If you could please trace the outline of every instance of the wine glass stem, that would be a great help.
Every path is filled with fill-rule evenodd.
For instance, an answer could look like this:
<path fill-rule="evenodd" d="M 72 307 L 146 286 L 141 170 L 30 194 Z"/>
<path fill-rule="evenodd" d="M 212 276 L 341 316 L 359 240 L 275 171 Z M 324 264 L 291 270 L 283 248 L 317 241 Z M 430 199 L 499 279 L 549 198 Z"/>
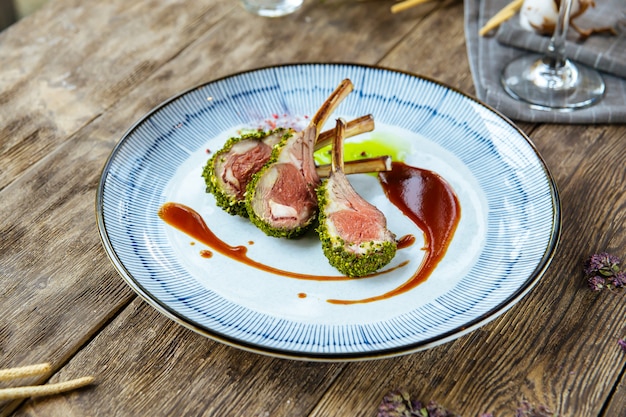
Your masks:
<path fill-rule="evenodd" d="M 566 36 L 569 26 L 570 15 L 572 4 L 572 0 L 560 0 L 559 12 L 555 28 L 548 47 L 546 56 L 548 61 L 547 63 L 551 69 L 557 71 L 565 65 L 565 46 Z"/>

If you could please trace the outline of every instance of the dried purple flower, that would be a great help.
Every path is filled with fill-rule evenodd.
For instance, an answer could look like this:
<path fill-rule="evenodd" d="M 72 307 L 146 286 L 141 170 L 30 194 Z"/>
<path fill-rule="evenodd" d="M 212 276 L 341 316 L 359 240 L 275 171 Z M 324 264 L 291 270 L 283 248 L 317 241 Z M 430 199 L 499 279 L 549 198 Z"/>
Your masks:
<path fill-rule="evenodd" d="M 429 402 L 425 407 L 422 402 L 417 400 L 412 400 L 407 392 L 395 390 L 385 395 L 381 403 L 378 408 L 378 412 L 377 417 L 461 417 L 450 412 L 440 405 L 433 401 Z M 484 417 L 491 417 L 487 415 Z"/>
<path fill-rule="evenodd" d="M 377 417 L 429 417 L 419 412 L 423 407 L 419 401 L 412 401 L 409 394 L 404 391 L 392 391 L 384 396 L 382 401 L 378 408 L 378 412 Z"/>
<path fill-rule="evenodd" d="M 616 256 L 603 252 L 591 256 L 584 264 L 584 273 L 588 282 L 588 286 L 594 291 L 599 291 L 605 288 L 611 289 L 616 288 L 620 288 L 626 286 L 626 273 L 621 270 L 621 260 Z"/>
<path fill-rule="evenodd" d="M 592 276 L 588 278 L 588 284 L 591 290 L 594 291 L 598 291 L 602 290 L 605 286 L 605 279 L 599 276 Z"/>
<path fill-rule="evenodd" d="M 626 350 L 626 340 L 622 339 L 620 339 L 618 340 L 618 344 L 625 352 Z"/>
<path fill-rule="evenodd" d="M 546 406 L 542 405 L 538 406 L 537 408 L 526 400 L 520 402 L 520 407 L 516 410 L 515 417 L 549 417 L 553 416 L 553 412 L 549 410 Z"/>
<path fill-rule="evenodd" d="M 378 408 L 377 417 L 462 417 L 452 413 L 436 402 L 430 401 L 426 406 L 420 400 L 412 400 L 409 394 L 405 391 L 396 390 L 390 392 L 384 396 L 382 401 Z M 553 417 L 554 413 L 545 405 L 535 406 L 526 400 L 522 400 L 519 407 L 515 413 L 515 417 Z M 626 341 L 621 338 L 618 342 L 621 347 L 626 351 Z M 484 413 L 476 415 L 478 417 L 494 417 L 493 413 Z"/>
<path fill-rule="evenodd" d="M 620 288 L 626 286 L 626 272 L 619 272 L 612 278 L 612 283 L 615 288 Z"/>
<path fill-rule="evenodd" d="M 433 401 L 430 401 L 426 408 L 428 412 L 428 417 L 461 417 L 457 415 L 452 413 L 447 410 L 442 406 Z"/>
<path fill-rule="evenodd" d="M 585 266 L 585 275 L 594 275 L 598 273 L 604 276 L 610 276 L 612 275 L 620 270 L 621 260 L 617 257 L 608 253 L 604 252 L 602 253 L 594 254 L 586 261 Z"/>

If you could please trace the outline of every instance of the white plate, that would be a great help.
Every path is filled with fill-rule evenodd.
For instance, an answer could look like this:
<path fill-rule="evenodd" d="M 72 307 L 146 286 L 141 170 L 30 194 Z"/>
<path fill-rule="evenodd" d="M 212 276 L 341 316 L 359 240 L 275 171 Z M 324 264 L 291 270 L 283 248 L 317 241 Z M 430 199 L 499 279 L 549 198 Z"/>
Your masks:
<path fill-rule="evenodd" d="M 313 360 L 349 360 L 378 358 L 418 351 L 456 338 L 496 318 L 517 302 L 537 283 L 552 258 L 560 235 L 560 205 L 555 182 L 529 139 L 506 118 L 474 99 L 430 79 L 388 69 L 350 64 L 294 64 L 260 69 L 234 75 L 191 89 L 163 103 L 136 123 L 124 136 L 105 165 L 97 193 L 97 218 L 103 244 L 111 260 L 126 282 L 153 307 L 177 322 L 201 334 L 244 349 L 276 356 Z M 338 275 L 325 259 L 315 232 L 293 241 L 266 237 L 245 219 L 228 215 L 215 206 L 212 195 L 206 193 L 201 171 L 212 152 L 221 148 L 225 140 L 243 128 L 288 121 L 302 126 L 343 78 L 351 79 L 355 88 L 330 119 L 373 114 L 377 127 L 370 137 L 392 141 L 391 146 L 402 151 L 404 163 L 438 172 L 455 190 L 463 213 L 446 255 L 426 281 L 406 293 L 374 302 L 340 305 L 327 302 L 331 299 L 361 299 L 382 294 L 402 284 L 416 272 L 424 255 L 421 231 L 387 200 L 375 177 L 364 175 L 350 177 L 358 191 L 386 214 L 390 229 L 399 236 L 411 234 L 417 238 L 415 245 L 399 250 L 390 267 L 409 261 L 407 265 L 373 278 L 331 282 L 290 278 L 251 267 L 217 253 L 208 259 L 198 254 L 206 247 L 164 222 L 157 214 L 164 202 L 182 203 L 196 210 L 220 239 L 233 246 L 246 245 L 250 259 L 287 271 L 315 275 Z M 368 140 L 367 134 L 355 140 Z"/>

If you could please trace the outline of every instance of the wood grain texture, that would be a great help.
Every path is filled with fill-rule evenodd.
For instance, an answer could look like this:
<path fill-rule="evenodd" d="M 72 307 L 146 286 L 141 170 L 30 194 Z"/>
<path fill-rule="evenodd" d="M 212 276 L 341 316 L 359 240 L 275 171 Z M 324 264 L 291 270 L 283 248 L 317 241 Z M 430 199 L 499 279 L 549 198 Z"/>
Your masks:
<path fill-rule="evenodd" d="M 0 63 L 4 69 L 0 84 L 0 190 L 19 174 L 47 155 L 53 149 L 100 114 L 163 64 L 174 57 L 200 34 L 205 32 L 226 12 L 234 7 L 229 1 L 195 1 L 188 5 L 178 0 L 149 1 L 141 6 L 120 0 L 86 4 L 79 1 L 64 0 L 51 2 L 34 14 L 22 20 L 0 35 L 0 47 L 3 52 Z"/>
<path fill-rule="evenodd" d="M 142 301 L 136 300 L 65 367 L 59 378 L 68 379 L 80 374 L 90 373 L 96 376 L 96 385 L 72 398 L 48 398 L 29 401 L 16 415 L 68 416 L 73 415 L 150 415 L 157 416 L 180 415 L 198 416 L 205 415 L 221 416 L 306 415 L 322 394 L 331 384 L 343 365 L 315 363 L 270 358 L 232 348 L 197 335 L 166 319 Z"/>
<path fill-rule="evenodd" d="M 594 293 L 586 288 L 580 265 L 587 255 L 604 249 L 626 257 L 626 198 L 622 192 L 626 178 L 626 126 L 521 125 L 543 156 L 560 187 L 563 209 L 562 242 L 544 278 L 522 301 L 493 322 L 457 340 L 426 351 L 391 359 L 352 363 L 311 363 L 271 358 L 229 347 L 197 335 L 164 317 L 135 296 L 113 268 L 102 249 L 94 219 L 95 190 L 106 158 L 128 127 L 160 102 L 192 86 L 248 69 L 292 62 L 353 62 L 390 67 L 432 77 L 468 94 L 474 92 L 464 44 L 462 1 L 434 2 L 393 16 L 388 1 L 351 2 L 347 1 L 310 2 L 289 18 L 275 20 L 252 17 L 230 0 L 86 3 L 79 0 L 57 0 L 0 35 L 0 256 L 0 366 L 16 366 L 49 361 L 55 370 L 51 383 L 89 375 L 96 376 L 96 385 L 65 395 L 0 405 L 0 415 L 33 416 L 137 415 L 278 416 L 372 416 L 386 391 L 403 387 L 422 400 L 434 399 L 466 417 L 492 411 L 496 417 L 510 416 L 522 399 L 546 405 L 560 416 L 624 416 L 626 356 L 616 342 L 625 336 L 626 292 Z"/>
<path fill-rule="evenodd" d="M 434 3 L 438 6 L 430 13 L 422 17 L 421 23 L 405 37 L 402 42 L 395 46 L 381 62 L 381 65 L 400 69 L 435 79 L 470 95 L 474 94 L 474 90 L 466 52 L 464 37 L 462 2 L 455 0 L 448 0 Z M 446 40 L 444 49 L 442 45 L 442 40 Z"/>
<path fill-rule="evenodd" d="M 614 390 L 612 391 L 610 400 L 607 402 L 606 407 L 604 413 L 605 416 L 620 416 L 624 415 L 624 410 L 626 410 L 626 369 L 622 369 L 622 376 L 620 380 Z M 623 329 L 619 337 L 623 339 L 624 337 L 623 335 L 626 331 Z"/>

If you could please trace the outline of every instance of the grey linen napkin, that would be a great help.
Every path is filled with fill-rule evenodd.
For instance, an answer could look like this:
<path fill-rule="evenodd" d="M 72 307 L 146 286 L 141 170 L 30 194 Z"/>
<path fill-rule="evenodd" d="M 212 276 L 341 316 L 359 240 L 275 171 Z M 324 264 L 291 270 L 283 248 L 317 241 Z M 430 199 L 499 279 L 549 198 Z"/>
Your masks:
<path fill-rule="evenodd" d="M 582 28 L 601 27 L 612 25 L 619 31 L 618 36 L 593 35 L 583 43 L 576 43 L 577 34 L 570 28 L 566 49 L 568 56 L 573 60 L 601 70 L 606 84 L 606 92 L 602 101 L 588 108 L 565 112 L 535 110 L 528 105 L 512 98 L 505 92 L 500 83 L 500 74 L 507 63 L 519 56 L 534 51 L 544 51 L 550 39 L 522 29 L 517 15 L 502 25 L 495 35 L 481 37 L 478 33 L 482 26 L 512 0 L 464 0 L 465 10 L 465 31 L 468 55 L 477 97 L 514 120 L 532 122 L 573 123 L 626 123 L 626 32 L 623 22 L 626 10 L 626 5 L 623 0 L 596 0 L 596 8 L 590 9 L 574 21 Z"/>

